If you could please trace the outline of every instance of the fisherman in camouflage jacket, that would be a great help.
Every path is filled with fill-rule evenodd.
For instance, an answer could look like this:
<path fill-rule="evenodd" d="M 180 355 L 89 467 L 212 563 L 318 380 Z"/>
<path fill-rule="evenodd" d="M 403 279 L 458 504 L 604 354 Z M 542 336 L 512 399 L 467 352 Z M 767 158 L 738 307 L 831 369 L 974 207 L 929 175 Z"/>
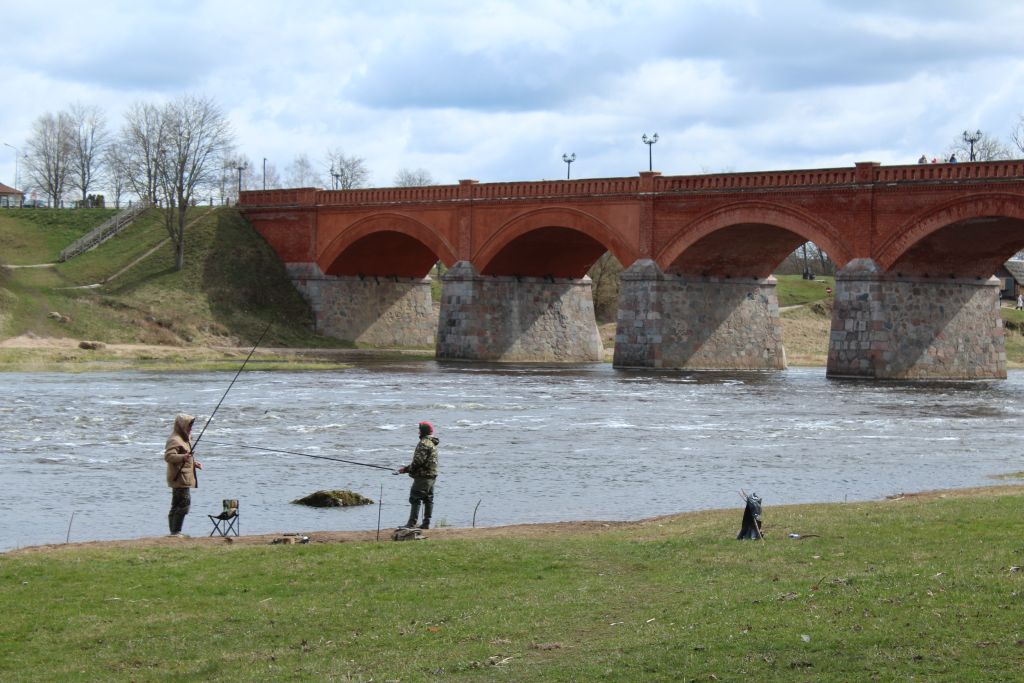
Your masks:
<path fill-rule="evenodd" d="M 409 499 L 411 507 L 409 519 L 405 525 L 406 528 L 416 528 L 421 504 L 423 508 L 423 517 L 419 529 L 429 529 L 433 507 L 434 487 L 438 470 L 438 438 L 433 435 L 433 426 L 428 422 L 420 422 L 419 427 L 419 441 L 415 449 L 411 464 L 398 469 L 398 473 L 406 473 L 413 478 Z"/>

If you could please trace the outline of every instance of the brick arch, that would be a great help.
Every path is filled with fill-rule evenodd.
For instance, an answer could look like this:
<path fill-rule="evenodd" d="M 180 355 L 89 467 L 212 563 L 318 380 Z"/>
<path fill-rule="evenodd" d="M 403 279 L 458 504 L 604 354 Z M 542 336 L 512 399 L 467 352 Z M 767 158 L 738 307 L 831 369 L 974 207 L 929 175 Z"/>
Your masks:
<path fill-rule="evenodd" d="M 578 278 L 583 276 L 604 251 L 610 251 L 623 264 L 630 264 L 638 258 L 636 249 L 630 246 L 617 231 L 595 216 L 574 208 L 558 207 L 537 209 L 516 216 L 498 227 L 476 253 L 472 260 L 478 272 L 485 274 L 519 274 L 531 276 L 552 275 L 558 277 Z"/>
<path fill-rule="evenodd" d="M 812 241 L 826 252 L 837 267 L 842 267 L 853 257 L 845 243 L 832 225 L 798 208 L 778 203 L 758 201 L 742 201 L 723 206 L 699 216 L 679 231 L 677 237 L 667 243 L 655 257 L 655 261 L 664 272 L 669 272 L 680 258 L 701 241 L 718 233 L 730 244 L 730 250 L 714 249 L 726 258 L 735 255 L 735 239 L 743 231 L 747 240 L 752 235 L 764 235 L 765 242 L 746 242 L 751 249 L 766 250 L 770 253 L 758 258 L 758 264 L 750 266 L 759 272 L 734 274 L 766 277 L 787 254 L 805 241 Z M 783 253 L 777 262 L 769 263 L 776 253 Z M 714 272 L 715 275 L 731 274 Z"/>
<path fill-rule="evenodd" d="M 880 245 L 876 253 L 876 262 L 884 272 L 895 268 L 925 242 L 947 228 L 970 221 L 986 220 L 995 223 L 1002 219 L 1003 231 L 1008 233 L 1007 238 L 986 240 L 974 230 L 965 230 L 964 249 L 949 250 L 951 259 L 943 264 L 936 264 L 936 272 L 956 271 L 957 262 L 967 260 L 969 251 L 978 261 L 981 275 L 990 274 L 1004 261 L 1024 246 L 1024 195 L 1008 193 L 978 193 L 951 200 L 914 216 L 892 231 L 892 236 Z"/>
<path fill-rule="evenodd" d="M 379 263 L 372 262 L 360 264 L 365 274 L 386 275 L 394 274 L 411 277 L 424 277 L 436 260 L 440 260 L 447 266 L 453 265 L 457 259 L 454 250 L 449 243 L 429 226 L 408 216 L 394 213 L 378 213 L 355 222 L 334 238 L 319 254 L 316 260 L 322 272 L 334 274 L 337 270 L 336 263 L 345 253 L 363 240 L 373 240 L 377 238 L 382 256 Z M 422 248 L 413 252 L 404 262 L 394 261 L 397 252 L 387 247 L 396 243 L 411 245 L 419 244 Z M 343 269 L 344 274 L 353 274 L 356 268 L 352 266 Z M 428 250 L 432 256 L 428 258 Z"/>

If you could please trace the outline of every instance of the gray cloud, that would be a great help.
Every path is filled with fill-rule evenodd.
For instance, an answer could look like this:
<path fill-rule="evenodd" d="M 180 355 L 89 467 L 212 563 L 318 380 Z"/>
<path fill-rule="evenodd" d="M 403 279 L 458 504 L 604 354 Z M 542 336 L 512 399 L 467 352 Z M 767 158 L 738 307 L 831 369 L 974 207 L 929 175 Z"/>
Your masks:
<path fill-rule="evenodd" d="M 114 127 L 131 100 L 175 97 L 185 91 L 202 92 L 218 99 L 235 124 L 240 149 L 255 159 L 267 156 L 281 169 L 300 152 L 316 159 L 335 146 L 365 158 L 376 181 L 385 185 L 401 167 L 426 168 L 440 181 L 473 176 L 485 181 L 562 176 L 561 152 L 577 152 L 574 176 L 630 175 L 647 165 L 640 133 L 660 132 L 654 163 L 667 173 L 843 165 L 866 157 L 892 164 L 939 152 L 963 127 L 982 128 L 1004 138 L 1024 106 L 1024 46 L 1016 37 L 1024 11 L 1006 2 L 840 0 L 794 1 L 650 0 L 645 3 L 589 0 L 438 0 L 428 3 L 303 2 L 299 9 L 266 0 L 182 0 L 156 5 L 100 0 L 87 6 L 52 0 L 42 22 L 27 5 L 11 8 L 18 29 L 0 43 L 0 62 L 7 84 L 0 120 L 3 141 L 22 145 L 36 116 L 80 101 L 104 107 Z M 13 175 L 13 162 L 0 149 L 0 181 Z"/>

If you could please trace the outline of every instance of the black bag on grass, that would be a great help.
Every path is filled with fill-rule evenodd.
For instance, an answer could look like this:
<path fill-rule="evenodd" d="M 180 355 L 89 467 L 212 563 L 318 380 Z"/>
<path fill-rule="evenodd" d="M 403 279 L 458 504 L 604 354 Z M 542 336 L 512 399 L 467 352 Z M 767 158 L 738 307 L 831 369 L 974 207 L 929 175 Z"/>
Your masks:
<path fill-rule="evenodd" d="M 754 540 L 762 538 L 761 526 L 762 500 L 755 492 L 746 497 L 746 503 L 743 515 L 741 529 L 737 536 L 737 539 L 750 539 Z"/>

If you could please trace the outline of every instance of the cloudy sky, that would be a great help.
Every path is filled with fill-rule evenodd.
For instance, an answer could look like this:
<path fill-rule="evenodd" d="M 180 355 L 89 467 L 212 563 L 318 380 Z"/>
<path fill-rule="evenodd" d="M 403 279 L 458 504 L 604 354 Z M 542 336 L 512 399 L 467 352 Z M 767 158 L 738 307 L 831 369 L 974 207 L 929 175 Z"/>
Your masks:
<path fill-rule="evenodd" d="M 390 186 L 398 170 L 424 168 L 440 183 L 472 178 L 485 182 L 565 177 L 564 153 L 576 153 L 572 177 L 628 176 L 647 168 L 648 151 L 640 136 L 657 132 L 653 168 L 667 174 L 845 166 L 864 159 L 895 165 L 942 153 L 966 129 L 979 129 L 1010 144 L 1010 133 L 1024 111 L 1024 3 L 1001 0 L 635 0 L 453 0 L 366 2 L 339 0 L 163 0 L 159 3 L 50 0 L 43 5 L 0 0 L 4 27 L 0 50 L 0 143 L 0 182 L 14 184 L 15 148 L 24 149 L 35 119 L 77 103 L 101 105 L 113 130 L 119 128 L 127 105 L 139 101 L 159 103 L 186 93 L 213 96 L 231 121 L 239 150 L 259 165 L 265 158 L 282 173 L 298 153 L 320 164 L 329 148 L 364 158 L 372 185 Z"/>

